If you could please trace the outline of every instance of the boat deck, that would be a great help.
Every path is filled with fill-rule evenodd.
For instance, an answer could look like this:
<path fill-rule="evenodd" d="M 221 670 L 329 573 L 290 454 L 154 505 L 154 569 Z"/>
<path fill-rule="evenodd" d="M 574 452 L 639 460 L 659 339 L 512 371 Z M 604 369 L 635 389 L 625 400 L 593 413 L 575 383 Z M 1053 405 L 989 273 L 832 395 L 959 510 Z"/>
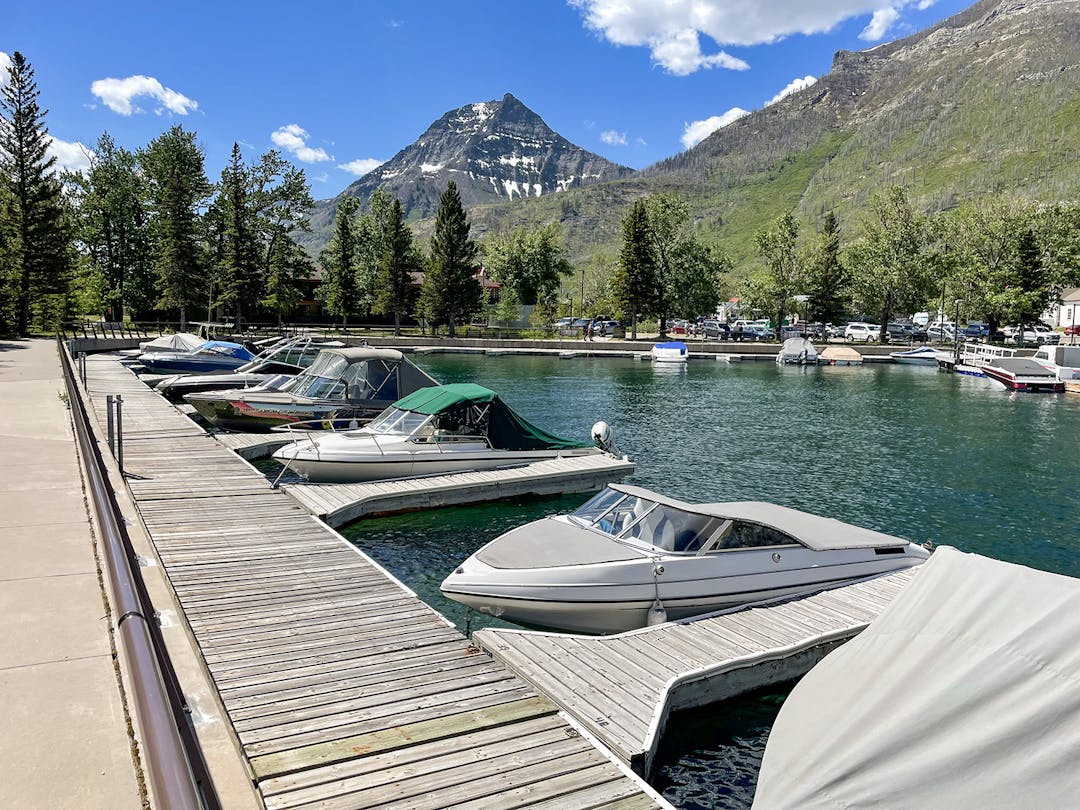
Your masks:
<path fill-rule="evenodd" d="M 637 772 L 648 776 L 664 726 L 672 711 L 699 706 L 801 676 L 830 650 L 859 633 L 915 575 L 917 567 L 779 603 L 762 605 L 610 636 L 587 636 L 490 628 L 475 632 L 474 641 L 568 712 Z"/>
<path fill-rule="evenodd" d="M 267 808 L 448 807 L 644 808 L 669 806 L 544 696 L 471 643 L 386 571 L 279 491 L 271 490 L 263 476 L 220 444 L 109 356 L 90 356 L 87 363 L 87 388 L 102 426 L 106 394 L 123 395 L 124 465 L 128 483 L 260 794 Z"/>
<path fill-rule="evenodd" d="M 633 473 L 633 462 L 604 454 L 552 459 L 495 470 L 465 472 L 408 479 L 346 484 L 288 484 L 282 488 L 306 509 L 332 526 L 338 527 L 364 516 L 483 502 L 527 495 L 547 495 L 598 490 Z"/>

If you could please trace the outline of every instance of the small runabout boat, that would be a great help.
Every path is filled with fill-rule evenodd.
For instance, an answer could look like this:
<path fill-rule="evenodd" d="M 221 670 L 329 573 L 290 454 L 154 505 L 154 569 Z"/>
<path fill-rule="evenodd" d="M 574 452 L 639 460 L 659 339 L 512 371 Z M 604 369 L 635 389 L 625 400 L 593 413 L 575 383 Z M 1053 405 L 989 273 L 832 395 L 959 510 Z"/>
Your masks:
<path fill-rule="evenodd" d="M 670 341 L 672 342 L 659 343 L 654 345 L 651 350 L 651 357 L 654 362 L 673 363 L 685 363 L 688 358 L 688 352 L 686 344 L 680 341 Z"/>
<path fill-rule="evenodd" d="M 264 349 L 256 358 L 230 372 L 194 375 L 180 374 L 166 377 L 151 386 L 171 402 L 180 403 L 187 394 L 251 388 L 256 386 L 278 388 L 290 381 L 312 363 L 322 348 L 343 347 L 339 342 L 320 342 L 307 337 L 279 340 Z"/>
<path fill-rule="evenodd" d="M 817 365 L 819 361 L 818 352 L 809 339 L 802 337 L 791 337 L 784 342 L 776 358 L 777 363 L 783 365 Z"/>
<path fill-rule="evenodd" d="M 688 504 L 639 487 L 612 484 L 573 513 L 540 519 L 507 532 L 477 551 L 442 582 L 443 594 L 472 608 L 522 624 L 585 633 L 615 633 L 746 604 L 812 592 L 923 563 L 930 551 L 906 540 L 782 506 L 759 502 Z"/>
<path fill-rule="evenodd" d="M 162 351 L 147 352 L 138 356 L 138 363 L 151 373 L 160 374 L 172 374 L 176 373 L 201 374 L 234 370 L 256 358 L 255 355 L 241 344 L 225 341 L 210 340 L 204 342 L 194 350 L 174 352 Z"/>
<path fill-rule="evenodd" d="M 455 472 L 485 470 L 522 465 L 551 458 L 599 454 L 611 450 L 607 424 L 600 422 L 593 426 L 594 442 L 582 442 L 555 436 L 533 425 L 510 408 L 494 391 L 475 384 L 453 384 L 423 388 L 397 401 L 365 427 L 296 441 L 275 451 L 273 458 L 313 482 L 355 482 L 404 478 Z"/>
<path fill-rule="evenodd" d="M 906 351 L 894 351 L 889 354 L 893 362 L 903 364 L 938 366 L 939 360 L 946 360 L 953 356 L 949 353 L 929 346 L 924 346 Z"/>
<path fill-rule="evenodd" d="M 151 340 L 139 342 L 139 353 L 168 352 L 172 353 L 193 351 L 206 342 L 206 339 L 192 333 L 180 332 L 160 336 Z"/>
<path fill-rule="evenodd" d="M 992 360 L 981 368 L 982 372 L 986 377 L 1011 391 L 1035 393 L 1063 393 L 1064 384 L 1055 373 L 1029 358 L 1007 357 Z"/>
<path fill-rule="evenodd" d="M 266 432 L 286 424 L 337 421 L 366 423 L 399 398 L 420 389 L 439 384 L 436 380 L 408 360 L 398 350 L 358 347 L 322 349 L 306 369 L 292 380 L 275 387 L 273 380 L 253 388 L 185 394 L 184 400 L 195 407 L 201 416 L 216 428 L 243 432 Z M 310 429 L 319 429 L 322 425 L 311 425 Z"/>
<path fill-rule="evenodd" d="M 819 359 L 822 364 L 833 366 L 862 366 L 864 361 L 862 356 L 856 349 L 846 346 L 831 345 L 824 348 L 819 355 Z"/>

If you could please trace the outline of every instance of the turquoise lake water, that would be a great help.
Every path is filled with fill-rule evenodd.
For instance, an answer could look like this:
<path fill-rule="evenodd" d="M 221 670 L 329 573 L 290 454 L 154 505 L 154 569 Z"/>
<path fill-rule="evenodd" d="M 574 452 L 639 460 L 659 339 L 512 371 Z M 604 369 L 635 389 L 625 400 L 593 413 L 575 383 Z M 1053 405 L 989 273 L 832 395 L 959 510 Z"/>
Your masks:
<path fill-rule="evenodd" d="M 702 361 L 669 368 L 628 360 L 438 355 L 420 358 L 425 369 L 444 382 L 477 382 L 498 391 L 509 404 L 541 427 L 565 436 L 587 438 L 592 424 L 601 419 L 613 426 L 618 446 L 638 464 L 631 482 L 689 501 L 766 500 L 836 518 L 920 542 L 927 540 L 1049 571 L 1080 577 L 1080 396 L 1009 394 L 982 380 L 943 374 L 932 368 L 886 365 L 853 368 L 795 368 L 757 361 L 731 365 Z M 654 785 L 679 808 L 749 807 L 762 750 L 785 693 L 779 690 L 723 704 L 713 710 L 675 719 L 660 753 Z M 440 596 L 437 585 L 460 561 L 501 532 L 538 517 L 573 509 L 589 496 L 579 495 L 453 509 L 360 521 L 343 533 L 461 627 L 465 610 Z M 500 622 L 475 619 L 473 627 Z"/>

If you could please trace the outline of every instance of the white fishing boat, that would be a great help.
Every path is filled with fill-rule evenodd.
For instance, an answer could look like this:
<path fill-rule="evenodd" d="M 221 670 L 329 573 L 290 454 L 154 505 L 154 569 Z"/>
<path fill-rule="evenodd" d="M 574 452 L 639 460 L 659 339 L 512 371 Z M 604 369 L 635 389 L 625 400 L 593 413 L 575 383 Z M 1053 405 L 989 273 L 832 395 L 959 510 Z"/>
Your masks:
<path fill-rule="evenodd" d="M 529 423 L 503 402 L 495 392 L 475 384 L 454 384 L 424 388 L 394 403 L 364 428 L 298 440 L 277 450 L 272 457 L 313 482 L 354 482 L 403 478 L 452 472 L 482 470 L 521 465 L 550 458 L 597 454 L 612 450 L 609 428 L 602 421 L 593 426 L 593 442 L 582 442 L 554 436 Z"/>
<path fill-rule="evenodd" d="M 905 351 L 898 351 L 890 352 L 889 355 L 895 363 L 915 365 L 921 365 L 938 366 L 939 361 L 951 358 L 953 354 L 928 346 L 923 346 L 918 348 Z"/>
<path fill-rule="evenodd" d="M 809 339 L 802 337 L 791 337 L 784 342 L 776 358 L 777 363 L 783 365 L 817 365 L 819 360 L 818 352 Z"/>
<path fill-rule="evenodd" d="M 754 502 L 688 504 L 635 486 L 611 485 L 575 512 L 538 520 L 503 534 L 476 552 L 442 582 L 441 591 L 448 597 L 480 611 L 521 623 L 584 633 L 615 633 L 767 599 L 812 592 L 846 582 L 920 564 L 930 555 L 926 549 L 899 538 L 773 504 Z"/>
<path fill-rule="evenodd" d="M 668 342 L 655 344 L 652 348 L 650 353 L 653 362 L 668 363 L 685 363 L 688 358 L 688 352 L 686 344 L 680 341 L 672 341 Z"/>

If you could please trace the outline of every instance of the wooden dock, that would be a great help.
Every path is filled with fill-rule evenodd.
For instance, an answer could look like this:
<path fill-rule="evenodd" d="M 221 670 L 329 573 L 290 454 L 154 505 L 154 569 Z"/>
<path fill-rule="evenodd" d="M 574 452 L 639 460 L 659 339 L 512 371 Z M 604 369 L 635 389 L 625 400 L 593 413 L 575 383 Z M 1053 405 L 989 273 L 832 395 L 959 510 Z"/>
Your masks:
<path fill-rule="evenodd" d="M 611 636 L 587 636 L 487 628 L 474 633 L 474 641 L 563 708 L 637 772 L 648 777 L 663 729 L 672 711 L 697 707 L 801 676 L 833 648 L 861 632 L 917 572 L 917 567 L 802 598 L 742 609 Z"/>
<path fill-rule="evenodd" d="M 348 484 L 288 484 L 282 488 L 306 509 L 332 526 L 338 527 L 364 516 L 468 504 L 529 495 L 547 495 L 598 490 L 633 473 L 633 462 L 604 454 L 551 459 L 497 470 L 465 472 L 408 479 Z"/>
<path fill-rule="evenodd" d="M 102 427 L 106 394 L 123 395 L 124 465 L 129 487 L 220 699 L 220 705 L 267 808 L 449 807 L 645 808 L 670 807 L 547 698 L 475 646 L 387 572 L 281 492 L 269 489 L 265 478 L 153 392 L 113 358 L 92 355 L 87 361 L 87 387 Z"/>
<path fill-rule="evenodd" d="M 279 448 L 295 440 L 305 438 L 307 433 L 285 433 L 281 432 L 263 433 L 232 433 L 220 432 L 212 435 L 222 445 L 246 460 L 252 460 L 268 458 Z"/>

